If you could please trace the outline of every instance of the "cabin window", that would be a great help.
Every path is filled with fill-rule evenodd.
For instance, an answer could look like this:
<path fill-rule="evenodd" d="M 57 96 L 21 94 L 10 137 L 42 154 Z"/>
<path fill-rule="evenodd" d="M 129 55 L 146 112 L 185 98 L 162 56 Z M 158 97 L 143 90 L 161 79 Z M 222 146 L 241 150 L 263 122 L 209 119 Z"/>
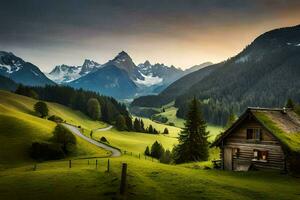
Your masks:
<path fill-rule="evenodd" d="M 248 128 L 247 131 L 247 140 L 261 140 L 261 129 L 257 128 Z"/>
<path fill-rule="evenodd" d="M 256 160 L 263 161 L 267 161 L 268 157 L 268 151 L 266 151 L 254 150 L 253 153 L 253 159 Z"/>

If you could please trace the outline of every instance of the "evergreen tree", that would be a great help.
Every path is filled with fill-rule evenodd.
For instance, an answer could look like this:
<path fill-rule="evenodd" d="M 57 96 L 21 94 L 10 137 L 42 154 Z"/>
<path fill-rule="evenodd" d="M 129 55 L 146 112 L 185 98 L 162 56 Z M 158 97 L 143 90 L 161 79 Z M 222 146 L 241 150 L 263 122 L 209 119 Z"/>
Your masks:
<path fill-rule="evenodd" d="M 145 132 L 145 129 L 143 120 L 141 118 L 140 123 L 141 132 Z"/>
<path fill-rule="evenodd" d="M 145 150 L 144 155 L 149 156 L 150 156 L 150 152 L 149 147 L 148 145 Z"/>
<path fill-rule="evenodd" d="M 136 118 L 135 117 L 134 124 L 134 130 L 137 132 L 141 132 L 141 130 L 140 121 Z"/>
<path fill-rule="evenodd" d="M 126 124 L 126 123 L 125 119 L 123 115 L 119 115 L 116 120 L 116 126 L 117 130 L 122 131 L 126 130 L 127 129 Z"/>
<path fill-rule="evenodd" d="M 153 130 L 153 134 L 158 134 L 159 133 L 154 127 Z"/>
<path fill-rule="evenodd" d="M 45 117 L 47 116 L 49 111 L 46 103 L 41 101 L 37 102 L 34 106 L 35 113 L 36 111 L 41 117 Z"/>
<path fill-rule="evenodd" d="M 292 99 L 289 98 L 287 101 L 286 106 L 286 108 L 294 109 L 295 108 L 295 104 Z"/>
<path fill-rule="evenodd" d="M 163 133 L 165 134 L 169 134 L 169 132 L 168 128 L 165 128 Z"/>
<path fill-rule="evenodd" d="M 153 127 L 150 123 L 148 130 L 148 133 L 153 134 Z"/>
<path fill-rule="evenodd" d="M 183 130 L 179 135 L 179 144 L 174 147 L 174 159 L 176 163 L 181 163 L 193 161 L 204 161 L 208 159 L 208 140 L 207 142 L 208 133 L 206 130 L 206 123 L 203 118 L 200 109 L 200 104 L 198 100 L 194 97 L 189 106 L 189 108 L 186 123 L 185 121 L 185 126 Z"/>
<path fill-rule="evenodd" d="M 163 163 L 167 164 L 171 163 L 172 160 L 171 153 L 169 150 L 166 150 L 162 155 L 160 158 L 160 162 Z"/>
<path fill-rule="evenodd" d="M 158 159 L 163 155 L 164 151 L 164 149 L 162 145 L 156 141 L 155 141 L 151 147 L 151 156 Z"/>
<path fill-rule="evenodd" d="M 127 114 L 126 116 L 125 114 L 125 118 L 126 126 L 128 131 L 132 131 L 133 129 L 132 118 Z"/>
<path fill-rule="evenodd" d="M 99 102 L 96 98 L 91 98 L 88 100 L 87 107 L 87 111 L 90 117 L 94 120 L 99 120 L 101 117 L 101 110 Z"/>

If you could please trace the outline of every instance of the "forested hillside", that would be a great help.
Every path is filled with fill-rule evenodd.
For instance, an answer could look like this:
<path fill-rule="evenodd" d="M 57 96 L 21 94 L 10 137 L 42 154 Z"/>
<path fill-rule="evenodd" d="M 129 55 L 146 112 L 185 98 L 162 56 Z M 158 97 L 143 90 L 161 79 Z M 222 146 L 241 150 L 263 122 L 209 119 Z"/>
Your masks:
<path fill-rule="evenodd" d="M 291 98 L 298 102 L 300 101 L 300 69 L 299 65 L 300 61 L 300 26 L 293 27 L 277 29 L 263 34 L 256 39 L 239 54 L 223 63 L 211 66 L 217 68 L 203 79 L 200 75 L 200 70 L 189 75 L 190 76 L 198 76 L 198 80 L 191 85 L 187 85 L 190 80 L 186 76 L 173 83 L 169 88 L 162 92 L 159 96 L 169 91 L 171 86 L 180 83 L 185 86 L 176 92 L 181 96 L 175 97 L 175 106 L 179 108 L 177 116 L 181 117 L 185 117 L 186 109 L 186 104 L 191 97 L 195 96 L 202 100 L 202 105 L 206 120 L 212 123 L 224 125 L 231 110 L 238 114 L 245 110 L 248 106 L 271 107 L 282 107 L 287 99 Z M 155 106 L 152 104 L 148 104 L 147 97 L 143 102 L 142 106 Z M 132 105 L 139 105 L 137 99 Z M 174 100 L 174 97 L 167 100 Z M 188 80 L 183 82 L 184 78 Z"/>
<path fill-rule="evenodd" d="M 88 107 L 87 109 L 89 99 L 93 98 L 97 99 L 100 105 L 101 113 L 101 119 L 106 122 L 111 123 L 115 122 L 116 118 L 120 115 L 128 116 L 129 114 L 127 110 L 125 105 L 117 102 L 114 98 L 100 95 L 95 92 L 87 91 L 80 89 L 77 90 L 73 88 L 66 86 L 48 86 L 42 87 L 30 87 L 20 86 L 16 91 L 17 94 L 23 95 L 40 99 L 46 101 L 55 102 L 69 107 L 75 110 L 78 110 L 88 115 Z"/>

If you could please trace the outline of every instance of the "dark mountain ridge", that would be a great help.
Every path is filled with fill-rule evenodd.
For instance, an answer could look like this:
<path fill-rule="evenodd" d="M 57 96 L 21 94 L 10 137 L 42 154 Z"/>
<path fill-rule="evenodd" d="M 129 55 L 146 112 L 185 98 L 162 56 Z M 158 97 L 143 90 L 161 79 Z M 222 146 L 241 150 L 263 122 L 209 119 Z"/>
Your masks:
<path fill-rule="evenodd" d="M 177 115 L 184 118 L 187 101 L 194 96 L 198 97 L 202 102 L 205 117 L 209 122 L 219 124 L 225 124 L 230 111 L 233 110 L 237 113 L 241 113 L 247 106 L 274 107 L 278 107 L 283 106 L 288 97 L 300 102 L 300 69 L 299 65 L 300 61 L 300 26 L 276 29 L 265 33 L 257 38 L 239 54 L 231 58 L 226 61 L 209 67 L 215 69 L 205 77 L 201 77 L 202 71 L 198 70 L 176 81 L 157 96 L 164 97 L 165 101 L 161 101 L 157 106 L 162 105 L 176 99 L 175 104 L 179 109 Z M 132 104 L 136 106 L 153 106 L 146 96 L 143 100 L 136 99 Z M 182 88 L 178 87 L 174 90 L 170 89 L 175 85 L 184 85 Z M 172 95 L 172 91 L 177 91 L 181 95 Z M 190 77 L 194 76 L 196 80 L 191 82 Z M 153 97 L 148 98 L 153 100 Z"/>

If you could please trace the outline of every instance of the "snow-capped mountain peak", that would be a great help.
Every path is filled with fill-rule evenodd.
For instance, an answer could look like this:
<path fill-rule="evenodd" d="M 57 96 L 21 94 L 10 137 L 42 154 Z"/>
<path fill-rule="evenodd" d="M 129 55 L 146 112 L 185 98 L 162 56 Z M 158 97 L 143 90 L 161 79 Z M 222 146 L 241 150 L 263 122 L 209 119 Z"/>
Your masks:
<path fill-rule="evenodd" d="M 23 64 L 26 62 L 20 58 L 16 57 L 13 53 L 9 52 L 0 51 L 0 70 L 5 72 L 9 74 L 11 74 L 18 71 L 22 68 L 22 64 Z"/>
<path fill-rule="evenodd" d="M 70 82 L 88 74 L 95 71 L 102 66 L 101 65 L 101 64 L 91 60 L 85 59 L 82 66 L 72 66 L 64 65 L 66 64 L 56 66 L 47 76 L 52 80 L 59 84 L 66 83 Z"/>

